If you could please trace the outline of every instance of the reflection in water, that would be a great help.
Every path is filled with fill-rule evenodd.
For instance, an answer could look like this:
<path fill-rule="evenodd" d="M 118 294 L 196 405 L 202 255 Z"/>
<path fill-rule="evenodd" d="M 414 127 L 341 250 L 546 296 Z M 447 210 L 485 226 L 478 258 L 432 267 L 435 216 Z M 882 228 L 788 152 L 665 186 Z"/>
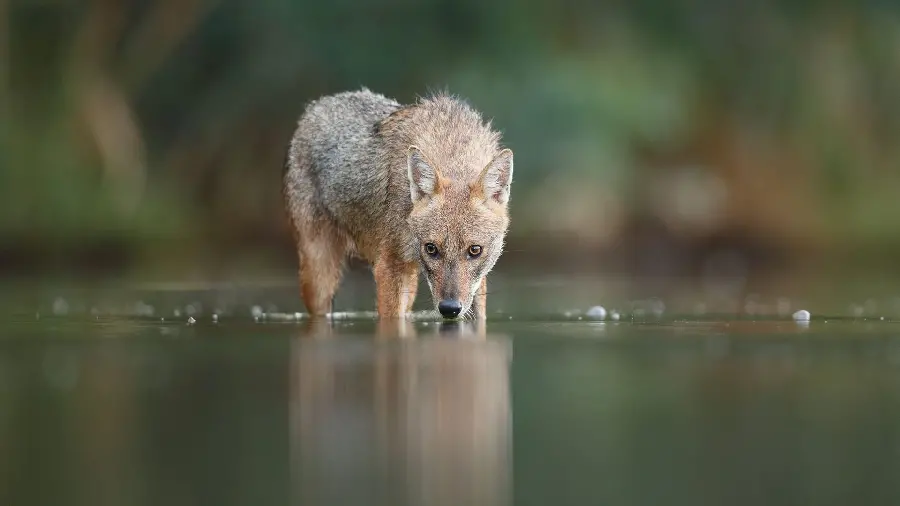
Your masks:
<path fill-rule="evenodd" d="M 419 328 L 409 319 L 384 319 L 376 321 L 374 337 L 391 339 L 398 338 L 412 338 L 422 335 L 437 335 L 460 338 L 474 338 L 483 339 L 487 337 L 485 320 L 456 320 L 436 322 L 423 322 Z M 302 336 L 309 338 L 324 338 L 336 336 L 349 329 L 343 324 L 324 318 L 305 319 Z"/>
<path fill-rule="evenodd" d="M 443 339 L 441 334 L 465 335 L 474 332 L 469 323 L 430 326 L 437 337 L 414 340 L 360 341 L 355 342 L 300 338 L 293 343 L 291 362 L 290 407 L 291 455 L 294 504 L 476 505 L 501 505 L 510 503 L 511 467 L 511 421 L 509 380 L 510 344 L 504 339 Z M 396 333 L 411 333 L 414 327 L 400 323 Z"/>

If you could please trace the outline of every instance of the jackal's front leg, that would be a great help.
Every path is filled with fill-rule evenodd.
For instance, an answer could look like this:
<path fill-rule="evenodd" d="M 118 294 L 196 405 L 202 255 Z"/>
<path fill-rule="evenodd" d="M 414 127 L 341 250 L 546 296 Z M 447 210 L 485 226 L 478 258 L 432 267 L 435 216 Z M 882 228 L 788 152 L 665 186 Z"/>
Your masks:
<path fill-rule="evenodd" d="M 374 273 L 376 288 L 378 313 L 380 318 L 403 318 L 412 308 L 416 293 L 418 277 L 418 265 L 414 262 L 404 262 L 387 255 L 383 255 L 375 262 Z"/>
<path fill-rule="evenodd" d="M 487 294 L 486 281 L 486 277 L 483 277 L 474 295 L 473 302 L 474 313 L 476 319 L 482 320 L 486 319 L 486 298 Z"/>

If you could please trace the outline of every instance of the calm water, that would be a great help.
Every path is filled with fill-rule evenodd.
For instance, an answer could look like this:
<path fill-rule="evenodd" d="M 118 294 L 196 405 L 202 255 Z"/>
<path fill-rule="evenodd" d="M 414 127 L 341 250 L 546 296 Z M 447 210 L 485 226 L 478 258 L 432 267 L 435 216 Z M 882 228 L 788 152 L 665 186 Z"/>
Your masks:
<path fill-rule="evenodd" d="M 305 322 L 254 321 L 252 307 L 227 311 L 213 324 L 210 307 L 228 304 L 219 296 L 190 294 L 171 307 L 160 309 L 169 295 L 144 293 L 140 308 L 131 295 L 104 299 L 143 314 L 107 314 L 100 299 L 44 297 L 38 307 L 19 304 L 0 325 L 0 505 L 558 505 L 568 504 L 699 505 L 896 504 L 900 502 L 900 327 L 895 317 L 839 318 L 817 316 L 806 326 L 777 313 L 778 299 L 771 298 L 771 314 L 761 316 L 652 312 L 658 301 L 630 305 L 621 322 L 590 322 L 581 311 L 544 313 L 529 317 L 494 311 L 485 328 L 420 321 L 401 328 L 379 325 L 361 316 L 310 329 Z M 196 324 L 187 325 L 187 305 L 195 306 Z"/>

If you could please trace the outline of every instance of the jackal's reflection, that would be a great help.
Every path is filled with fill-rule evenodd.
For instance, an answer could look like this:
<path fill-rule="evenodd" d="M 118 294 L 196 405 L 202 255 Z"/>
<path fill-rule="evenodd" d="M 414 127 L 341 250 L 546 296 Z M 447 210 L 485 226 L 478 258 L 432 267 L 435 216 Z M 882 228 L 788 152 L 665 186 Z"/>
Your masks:
<path fill-rule="evenodd" d="M 419 335 L 432 335 L 436 334 L 453 337 L 486 339 L 486 322 L 482 320 L 466 320 L 437 322 L 432 322 L 430 326 L 417 328 L 415 324 L 409 320 L 395 319 L 386 319 L 377 321 L 376 328 L 376 336 L 380 338 L 402 338 L 415 337 Z M 343 333 L 337 327 L 341 327 L 341 322 L 336 323 L 326 318 L 308 319 L 304 324 L 301 338 L 319 338 L 332 337 Z"/>
<path fill-rule="evenodd" d="M 299 339 L 293 344 L 291 390 L 292 479 L 296 504 L 468 505 L 508 505 L 511 470 L 511 422 L 509 392 L 509 343 L 504 339 L 449 339 L 423 336 L 414 340 L 339 340 Z M 473 328 L 466 325 L 432 325 L 429 333 L 469 334 Z"/>

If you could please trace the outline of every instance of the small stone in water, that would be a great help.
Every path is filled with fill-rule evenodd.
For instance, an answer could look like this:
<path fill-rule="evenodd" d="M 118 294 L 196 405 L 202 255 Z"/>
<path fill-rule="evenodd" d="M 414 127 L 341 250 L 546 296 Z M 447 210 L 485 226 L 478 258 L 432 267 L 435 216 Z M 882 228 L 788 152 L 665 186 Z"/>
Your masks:
<path fill-rule="evenodd" d="M 810 312 L 806 310 L 797 310 L 793 315 L 793 319 L 796 321 L 810 321 L 810 316 L 811 318 Z"/>
<path fill-rule="evenodd" d="M 197 322 L 196 321 L 193 317 L 189 317 L 187 321 L 187 323 L 190 325 L 192 325 Z"/>
<path fill-rule="evenodd" d="M 251 313 L 257 320 L 263 313 L 263 312 L 262 308 L 258 305 L 254 305 L 251 309 Z"/>
<path fill-rule="evenodd" d="M 610 314 L 610 318 L 614 321 L 619 321 L 621 316 L 619 312 L 615 310 L 612 310 Z"/>
<path fill-rule="evenodd" d="M 606 309 L 602 306 L 597 305 L 592 307 L 585 313 L 587 317 L 594 319 L 598 319 L 602 320 L 606 318 L 607 314 Z"/>
<path fill-rule="evenodd" d="M 219 322 L 218 321 L 218 314 L 213 314 L 212 317 L 212 321 L 215 323 Z"/>
<path fill-rule="evenodd" d="M 294 318 L 297 320 L 301 320 L 302 318 L 302 313 L 298 312 L 295 312 L 294 314 Z"/>
<path fill-rule="evenodd" d="M 69 305 L 67 301 L 61 297 L 57 297 L 54 301 L 52 310 L 55 316 L 63 316 L 67 314 L 69 310 Z"/>

